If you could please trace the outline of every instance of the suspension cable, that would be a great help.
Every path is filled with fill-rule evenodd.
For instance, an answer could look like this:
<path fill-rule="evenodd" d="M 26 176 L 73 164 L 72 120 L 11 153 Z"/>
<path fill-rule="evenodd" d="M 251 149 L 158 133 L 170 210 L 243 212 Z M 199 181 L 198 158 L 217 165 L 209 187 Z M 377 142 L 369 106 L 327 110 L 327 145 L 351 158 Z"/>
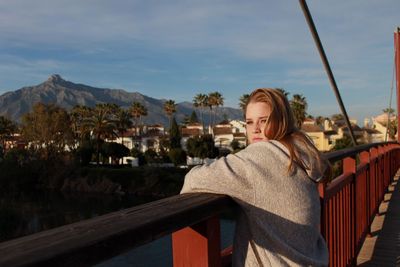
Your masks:
<path fill-rule="evenodd" d="M 395 67 L 395 54 L 394 56 L 393 65 L 392 78 L 390 91 L 390 95 L 389 106 L 387 120 L 386 131 L 385 138 L 385 142 L 387 142 L 387 139 L 390 126 L 390 116 L 391 112 L 392 98 L 394 85 Z"/>
<path fill-rule="evenodd" d="M 338 88 L 334 77 L 327 58 L 325 53 L 317 31 L 311 15 L 305 0 L 299 0 L 302 9 L 308 25 L 319 53 L 325 69 L 327 73 L 330 83 L 335 95 L 343 115 L 345 119 L 345 122 L 349 130 L 351 138 L 353 142 L 353 146 L 357 146 L 357 142 L 355 137 L 345 108 Z"/>

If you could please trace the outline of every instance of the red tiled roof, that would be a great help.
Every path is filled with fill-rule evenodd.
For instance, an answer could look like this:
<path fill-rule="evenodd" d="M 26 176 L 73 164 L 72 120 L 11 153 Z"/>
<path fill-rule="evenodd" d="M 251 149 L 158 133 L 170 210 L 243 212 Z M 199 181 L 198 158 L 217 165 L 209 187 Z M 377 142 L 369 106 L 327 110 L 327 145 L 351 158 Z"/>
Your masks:
<path fill-rule="evenodd" d="M 236 137 L 245 137 L 247 136 L 243 133 L 233 133 L 233 136 Z"/>
<path fill-rule="evenodd" d="M 183 137 L 197 136 L 201 135 L 202 132 L 201 129 L 195 128 L 182 128 L 181 131 L 182 138 Z"/>
<path fill-rule="evenodd" d="M 214 135 L 221 135 L 232 134 L 232 129 L 229 127 L 214 127 L 213 131 Z"/>
<path fill-rule="evenodd" d="M 202 126 L 201 123 L 195 122 L 191 122 L 193 123 L 189 123 L 186 125 L 190 127 L 191 126 Z"/>
<path fill-rule="evenodd" d="M 323 132 L 322 128 L 320 126 L 312 124 L 303 124 L 301 130 L 305 131 L 306 132 Z"/>

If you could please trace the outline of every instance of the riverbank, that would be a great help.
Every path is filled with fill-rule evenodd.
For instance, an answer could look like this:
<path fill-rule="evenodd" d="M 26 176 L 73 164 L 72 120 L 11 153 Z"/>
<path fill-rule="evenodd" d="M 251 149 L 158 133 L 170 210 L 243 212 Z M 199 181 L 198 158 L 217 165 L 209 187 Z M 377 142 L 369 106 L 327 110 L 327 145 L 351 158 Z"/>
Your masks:
<path fill-rule="evenodd" d="M 132 194 L 137 196 L 166 197 L 178 194 L 183 185 L 184 177 L 188 170 L 173 167 L 165 168 L 149 166 L 143 166 L 134 168 L 119 166 L 81 166 L 70 161 L 62 159 L 44 160 L 32 158 L 31 159 L 22 161 L 17 159 L 0 162 L 0 192 L 11 194 L 12 193 L 27 192 L 34 190 L 45 190 L 69 192 L 101 193 L 106 194 Z"/>
<path fill-rule="evenodd" d="M 107 194 L 132 194 L 138 196 L 166 197 L 178 194 L 183 185 L 184 177 L 188 170 L 173 167 L 167 168 L 145 166 L 140 167 L 130 168 L 83 167 L 78 170 L 79 174 L 72 177 L 67 177 L 60 189 L 61 191 L 74 192 L 106 193 Z"/>

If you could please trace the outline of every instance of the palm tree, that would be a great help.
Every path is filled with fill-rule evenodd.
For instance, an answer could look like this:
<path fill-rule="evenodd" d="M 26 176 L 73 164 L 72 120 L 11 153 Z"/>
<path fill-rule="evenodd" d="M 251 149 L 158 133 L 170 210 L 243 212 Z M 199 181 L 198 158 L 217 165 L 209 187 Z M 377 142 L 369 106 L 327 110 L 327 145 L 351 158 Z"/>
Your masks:
<path fill-rule="evenodd" d="M 223 97 L 222 96 L 219 92 L 213 92 L 208 94 L 208 105 L 210 108 L 210 127 L 213 127 L 214 123 L 215 123 L 216 111 L 218 107 L 223 105 L 224 101 Z M 214 107 L 215 105 L 213 120 L 211 117 L 212 111 L 212 107 Z"/>
<path fill-rule="evenodd" d="M 217 111 L 219 107 L 224 105 L 224 99 L 221 93 L 217 92 L 213 92 L 215 93 L 212 93 L 212 97 L 215 98 L 215 107 L 216 107 L 214 111 L 214 119 L 215 119 Z"/>
<path fill-rule="evenodd" d="M 167 115 L 169 119 L 169 127 L 171 127 L 171 123 L 173 112 L 174 114 L 177 110 L 177 104 L 172 100 L 167 100 L 164 104 L 164 110 Z"/>
<path fill-rule="evenodd" d="M 115 121 L 111 119 L 111 111 L 110 107 L 106 104 L 97 104 L 93 110 L 92 108 L 91 116 L 86 119 L 84 125 L 85 123 L 85 128 L 91 132 L 91 135 L 95 136 L 97 145 L 96 147 L 97 157 L 97 164 L 99 163 L 100 149 L 101 144 L 104 139 L 111 136 L 116 135 L 114 131 L 116 127 Z"/>
<path fill-rule="evenodd" d="M 135 121 L 134 125 L 135 127 L 135 136 L 137 136 L 137 132 L 140 132 L 140 130 L 138 130 L 138 127 L 140 127 L 141 119 L 142 117 L 147 115 L 147 109 L 144 105 L 139 102 L 135 102 L 137 101 L 133 102 L 130 108 L 130 112 Z"/>
<path fill-rule="evenodd" d="M 322 116 L 317 116 L 315 120 L 316 120 L 316 124 L 322 126 L 324 126 L 324 122 L 326 118 Z"/>
<path fill-rule="evenodd" d="M 132 117 L 131 113 L 127 110 L 121 108 L 117 111 L 115 120 L 116 122 L 116 127 L 118 131 L 118 133 L 122 138 L 122 144 L 124 144 L 124 134 L 127 130 L 127 129 L 132 127 Z"/>
<path fill-rule="evenodd" d="M 240 97 L 239 102 L 239 106 L 243 111 L 244 113 L 245 111 L 245 109 L 248 103 L 250 96 L 249 94 L 244 94 Z"/>
<path fill-rule="evenodd" d="M 331 120 L 334 121 L 344 120 L 344 118 L 343 114 L 334 114 L 331 116 Z"/>
<path fill-rule="evenodd" d="M 79 105 L 75 105 L 72 109 L 70 113 L 71 120 L 73 133 L 74 133 L 75 139 L 79 138 L 81 142 L 82 142 L 85 136 L 88 132 L 85 128 L 86 124 L 84 123 L 87 118 L 90 117 L 93 111 L 90 107 Z"/>
<path fill-rule="evenodd" d="M 290 103 L 292 110 L 296 123 L 297 128 L 300 129 L 307 115 L 307 111 L 306 113 L 307 107 L 308 106 L 307 103 L 306 98 L 300 94 L 295 94 L 290 102 Z"/>
<path fill-rule="evenodd" d="M 280 88 L 274 88 L 279 91 L 286 97 L 288 97 L 288 96 L 290 93 L 285 90 L 286 89 Z"/>
<path fill-rule="evenodd" d="M 208 100 L 208 96 L 200 93 L 201 94 L 197 94 L 193 99 L 193 103 L 194 107 L 198 108 L 200 113 L 201 122 L 203 127 L 203 132 L 204 130 L 204 124 L 203 113 L 203 109 L 208 106 L 207 104 Z"/>

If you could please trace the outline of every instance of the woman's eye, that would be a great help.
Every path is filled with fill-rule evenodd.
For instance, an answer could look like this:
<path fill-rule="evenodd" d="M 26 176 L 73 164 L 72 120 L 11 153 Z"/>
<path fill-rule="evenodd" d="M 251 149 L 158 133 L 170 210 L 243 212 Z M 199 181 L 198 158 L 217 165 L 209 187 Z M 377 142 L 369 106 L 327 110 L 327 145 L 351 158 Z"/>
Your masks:
<path fill-rule="evenodd" d="M 263 119 L 259 121 L 263 124 L 264 124 L 268 121 L 265 119 Z"/>
<path fill-rule="evenodd" d="M 252 121 L 246 121 L 247 126 L 248 125 L 251 125 L 252 123 Z"/>

